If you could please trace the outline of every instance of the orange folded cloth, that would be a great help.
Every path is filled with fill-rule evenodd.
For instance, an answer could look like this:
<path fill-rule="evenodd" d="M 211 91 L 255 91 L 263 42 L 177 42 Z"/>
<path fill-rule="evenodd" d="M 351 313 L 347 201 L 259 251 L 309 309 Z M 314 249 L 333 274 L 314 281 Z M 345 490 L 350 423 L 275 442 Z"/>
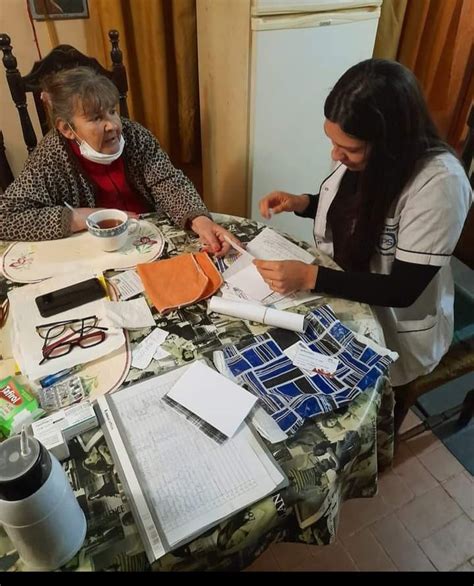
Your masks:
<path fill-rule="evenodd" d="M 165 260 L 144 264 L 137 264 L 137 271 L 143 283 L 146 292 L 153 304 L 161 313 L 200 301 L 214 294 L 219 289 L 223 282 L 222 277 L 207 253 L 203 252 L 185 254 Z"/>

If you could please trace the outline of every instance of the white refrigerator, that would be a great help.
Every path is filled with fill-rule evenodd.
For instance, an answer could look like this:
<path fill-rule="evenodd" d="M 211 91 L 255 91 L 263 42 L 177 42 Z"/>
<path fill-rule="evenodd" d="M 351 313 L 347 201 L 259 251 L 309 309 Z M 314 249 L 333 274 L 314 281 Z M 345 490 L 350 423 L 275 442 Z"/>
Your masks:
<path fill-rule="evenodd" d="M 275 189 L 298 193 L 308 192 L 317 193 L 321 182 L 333 169 L 330 155 L 331 145 L 323 130 L 324 115 L 323 110 L 325 98 L 337 80 L 351 65 L 372 56 L 380 10 L 380 2 L 357 2 L 317 0 L 300 0 L 293 2 L 278 0 L 257 0 L 252 19 L 252 49 L 254 62 L 252 70 L 251 95 L 253 122 L 250 126 L 250 213 L 252 218 L 261 220 L 257 205 L 262 196 Z M 276 216 L 268 223 L 297 237 L 312 242 L 312 223 L 287 213 Z M 296 6 L 304 12 L 296 13 Z M 368 5 L 355 7 L 358 3 Z M 341 10 L 333 10 L 339 5 Z"/>
<path fill-rule="evenodd" d="M 295 193 L 318 192 L 320 183 L 331 172 L 330 143 L 323 131 L 324 114 L 323 110 L 324 100 L 337 80 L 351 65 L 372 56 L 382 0 L 197 0 L 197 21 L 204 197 L 211 210 L 249 216 L 263 222 L 258 210 L 258 201 L 268 192 L 278 189 Z M 302 239 L 312 242 L 312 222 L 289 214 L 281 214 L 269 220 L 269 224 Z"/>

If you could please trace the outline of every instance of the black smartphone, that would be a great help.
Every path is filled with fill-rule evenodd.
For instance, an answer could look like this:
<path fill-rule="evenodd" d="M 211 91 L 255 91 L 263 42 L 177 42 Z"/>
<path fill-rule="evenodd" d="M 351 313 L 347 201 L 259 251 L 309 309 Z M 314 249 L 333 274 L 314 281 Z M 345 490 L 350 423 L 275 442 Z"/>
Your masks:
<path fill-rule="evenodd" d="M 82 282 L 38 296 L 35 300 L 39 311 L 42 317 L 48 317 L 83 305 L 106 296 L 106 292 L 100 281 L 96 277 Z"/>

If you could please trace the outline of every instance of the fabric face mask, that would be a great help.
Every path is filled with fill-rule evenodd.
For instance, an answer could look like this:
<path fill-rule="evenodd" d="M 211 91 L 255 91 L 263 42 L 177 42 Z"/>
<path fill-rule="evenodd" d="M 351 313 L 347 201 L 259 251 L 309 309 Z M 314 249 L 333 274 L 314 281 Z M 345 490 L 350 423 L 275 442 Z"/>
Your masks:
<path fill-rule="evenodd" d="M 115 161 L 122 155 L 125 143 L 122 133 L 120 136 L 119 143 L 119 148 L 117 152 L 112 154 L 107 154 L 101 153 L 92 148 L 86 141 L 80 138 L 69 124 L 69 126 L 72 131 L 77 138 L 79 143 L 79 149 L 82 156 L 88 160 L 99 164 L 108 165 Z"/>

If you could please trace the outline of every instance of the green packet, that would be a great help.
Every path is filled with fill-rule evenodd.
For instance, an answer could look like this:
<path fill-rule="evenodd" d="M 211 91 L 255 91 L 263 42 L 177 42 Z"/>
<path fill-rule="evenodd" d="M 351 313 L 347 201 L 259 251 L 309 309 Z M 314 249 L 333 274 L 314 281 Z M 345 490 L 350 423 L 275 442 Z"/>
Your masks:
<path fill-rule="evenodd" d="M 39 407 L 38 402 L 34 396 L 22 385 L 18 381 L 15 377 L 10 376 L 0 381 L 0 434 L 5 438 L 21 431 L 23 425 L 27 425 L 39 417 L 43 412 Z"/>

